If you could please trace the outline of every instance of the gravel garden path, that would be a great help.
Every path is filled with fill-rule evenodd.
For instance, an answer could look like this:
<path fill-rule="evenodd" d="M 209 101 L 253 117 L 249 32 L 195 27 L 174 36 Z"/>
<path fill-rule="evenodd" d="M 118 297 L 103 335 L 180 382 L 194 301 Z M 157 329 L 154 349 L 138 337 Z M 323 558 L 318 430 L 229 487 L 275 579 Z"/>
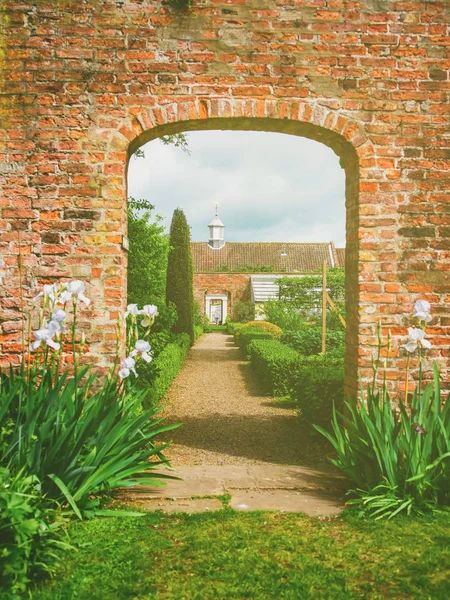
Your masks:
<path fill-rule="evenodd" d="M 294 407 L 283 407 L 272 398 L 263 394 L 248 362 L 243 359 L 239 349 L 233 344 L 233 337 L 222 331 L 202 335 L 192 348 L 184 365 L 169 390 L 163 404 L 167 404 L 164 414 L 166 423 L 183 423 L 180 428 L 169 433 L 167 439 L 174 440 L 165 453 L 174 467 L 189 465 L 251 465 L 269 463 L 296 465 L 317 465 L 325 462 L 324 444 L 320 438 L 311 435 L 301 426 Z"/>
<path fill-rule="evenodd" d="M 312 436 L 301 424 L 294 408 L 281 406 L 270 397 L 263 395 L 248 362 L 243 359 L 231 336 L 220 331 L 202 336 L 191 349 L 184 365 L 166 395 L 163 415 L 166 423 L 183 423 L 178 429 L 168 432 L 165 441 L 174 440 L 165 452 L 174 470 L 168 473 L 180 479 L 167 482 L 167 486 L 140 486 L 124 489 L 120 499 L 144 510 L 161 510 L 167 512 L 199 512 L 223 509 L 229 497 L 229 506 L 236 510 L 253 510 L 300 511 L 315 517 L 334 517 L 342 511 L 347 483 L 343 477 L 331 469 L 326 457 L 327 450 L 321 437 Z"/>

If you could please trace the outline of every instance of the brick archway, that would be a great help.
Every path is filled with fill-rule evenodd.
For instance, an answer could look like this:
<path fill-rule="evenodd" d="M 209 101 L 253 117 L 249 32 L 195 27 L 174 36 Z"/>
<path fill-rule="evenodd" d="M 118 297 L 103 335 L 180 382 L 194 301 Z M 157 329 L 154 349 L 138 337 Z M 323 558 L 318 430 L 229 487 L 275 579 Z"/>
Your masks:
<path fill-rule="evenodd" d="M 110 363 L 115 319 L 124 304 L 126 253 L 121 247 L 126 226 L 125 200 L 127 162 L 132 151 L 154 137 L 183 130 L 212 128 L 263 129 L 310 137 L 330 146 L 341 158 L 346 174 L 349 309 L 353 312 L 349 348 L 352 358 L 347 373 L 354 385 L 357 368 L 366 375 L 376 346 L 376 323 L 392 330 L 396 349 L 404 341 L 408 314 L 418 296 L 430 300 L 434 312 L 431 356 L 439 360 L 443 379 L 449 379 L 450 259 L 448 206 L 450 145 L 448 135 L 448 41 L 446 33 L 450 17 L 449 2 L 391 3 L 380 0 L 303 2 L 266 0 L 263 8 L 254 0 L 213 1 L 194 0 L 191 12 L 174 12 L 165 0 L 85 0 L 81 3 L 71 0 L 37 1 L 30 4 L 9 0 L 0 5 L 0 249 L 9 269 L 6 288 L 0 289 L 0 358 L 4 363 L 21 351 L 20 296 L 17 264 L 19 238 L 22 252 L 22 288 L 26 296 L 34 297 L 36 285 L 71 276 L 87 280 L 94 302 L 84 322 L 93 360 L 104 367 Z M 405 360 L 400 351 L 388 379 L 401 381 Z"/>
<path fill-rule="evenodd" d="M 346 173 L 346 234 L 347 242 L 346 261 L 347 287 L 346 292 L 348 321 L 346 363 L 346 385 L 349 390 L 357 389 L 358 370 L 359 324 L 359 306 L 360 300 L 358 276 L 359 262 L 359 158 L 370 156 L 371 147 L 363 128 L 360 124 L 333 111 L 320 106 L 303 102 L 274 102 L 251 99 L 230 99 L 225 100 L 204 99 L 196 102 L 173 103 L 144 110 L 119 128 L 120 137 L 115 136 L 112 140 L 113 154 L 109 163 L 114 171 L 119 171 L 119 158 L 124 158 L 116 152 L 125 149 L 127 162 L 136 149 L 149 141 L 168 134 L 197 130 L 236 130 L 269 131 L 306 137 L 327 145 L 337 154 Z"/>

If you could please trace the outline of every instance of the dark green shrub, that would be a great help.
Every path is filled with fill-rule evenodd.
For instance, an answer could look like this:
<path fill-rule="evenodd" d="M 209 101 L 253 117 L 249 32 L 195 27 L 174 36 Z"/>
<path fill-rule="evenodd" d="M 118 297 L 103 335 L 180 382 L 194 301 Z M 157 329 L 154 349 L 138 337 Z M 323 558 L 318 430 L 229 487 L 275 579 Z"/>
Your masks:
<path fill-rule="evenodd" d="M 194 328 L 194 337 L 196 341 L 204 332 L 204 329 L 202 325 L 195 325 Z"/>
<path fill-rule="evenodd" d="M 331 421 L 333 401 L 337 407 L 341 407 L 343 402 L 344 366 L 343 358 L 332 353 L 323 355 L 303 356 L 291 348 L 275 340 L 267 341 L 254 340 L 250 344 L 247 350 L 251 363 L 264 386 L 266 391 L 274 396 L 287 398 L 297 403 L 305 420 L 310 424 L 328 425 Z"/>
<path fill-rule="evenodd" d="M 194 339 L 194 309 L 193 286 L 193 264 L 191 250 L 190 229 L 183 211 L 179 209 L 175 209 L 171 223 L 169 244 L 170 248 L 168 259 L 166 287 L 166 303 L 174 302 L 178 316 L 173 328 L 174 333 L 187 333 L 193 343 Z"/>
<path fill-rule="evenodd" d="M 161 321 L 161 307 L 163 303 L 160 299 L 165 297 L 166 274 L 169 248 L 169 240 L 163 224 L 163 217 L 154 214 L 154 206 L 146 200 L 137 200 L 130 197 L 128 201 L 128 235 L 129 243 L 127 277 L 127 295 L 129 304 L 135 303 L 141 306 L 148 304 L 154 304 L 160 307 L 159 321 Z"/>
<path fill-rule="evenodd" d="M 244 323 L 239 323 L 227 320 L 226 325 L 228 334 L 235 335 L 235 333 L 241 329 L 244 325 Z"/>
<path fill-rule="evenodd" d="M 288 331 L 284 333 L 281 339 L 282 343 L 286 344 L 301 354 L 306 356 L 320 354 L 322 347 L 322 331 L 321 326 L 313 326 L 305 324 L 302 328 L 296 331 Z M 326 338 L 326 348 L 327 352 L 340 353 L 344 356 L 345 350 L 345 331 L 341 324 L 340 327 L 335 329 L 327 329 Z"/>
<path fill-rule="evenodd" d="M 52 572 L 58 558 L 57 550 L 71 548 L 61 538 L 63 520 L 57 511 L 58 506 L 45 499 L 42 495 L 40 482 L 36 476 L 27 474 L 23 468 L 13 477 L 8 469 L 0 467 L 0 587 L 1 597 L 7 599 L 17 598 L 26 591 L 28 584 L 42 574 Z"/>
<path fill-rule="evenodd" d="M 289 301 L 275 300 L 274 300 L 264 302 L 264 313 L 267 320 L 281 328 L 284 331 L 295 331 L 305 326 L 305 316 L 294 306 Z"/>
<path fill-rule="evenodd" d="M 334 404 L 338 410 L 342 409 L 344 398 L 344 358 L 331 353 L 310 356 L 302 356 L 296 368 L 294 379 L 294 391 L 293 395 L 301 410 L 301 416 L 310 425 L 317 424 L 329 429 Z"/>
<path fill-rule="evenodd" d="M 248 302 L 242 302 L 238 301 L 233 306 L 232 313 L 232 317 L 233 321 L 242 323 L 246 323 L 253 320 L 255 317 L 255 304 Z"/>
<path fill-rule="evenodd" d="M 248 346 L 247 350 L 249 358 L 254 369 L 266 392 L 276 397 L 293 398 L 294 377 L 300 358 L 297 352 L 275 340 L 268 340 L 254 339 Z"/>
<path fill-rule="evenodd" d="M 156 373 L 154 378 L 150 385 L 144 404 L 155 407 L 164 396 L 169 387 L 182 365 L 187 355 L 191 344 L 190 337 L 186 334 L 180 334 L 175 342 L 169 343 L 162 351 L 156 360 Z"/>
<path fill-rule="evenodd" d="M 265 331 L 258 328 L 243 328 L 235 333 L 235 342 L 247 355 L 247 348 L 250 343 L 254 340 L 272 340 L 274 339 L 271 333 Z"/>
<path fill-rule="evenodd" d="M 198 302 L 194 302 L 194 327 L 202 327 L 202 332 L 207 333 L 211 333 L 212 329 L 208 315 L 202 311 Z"/>

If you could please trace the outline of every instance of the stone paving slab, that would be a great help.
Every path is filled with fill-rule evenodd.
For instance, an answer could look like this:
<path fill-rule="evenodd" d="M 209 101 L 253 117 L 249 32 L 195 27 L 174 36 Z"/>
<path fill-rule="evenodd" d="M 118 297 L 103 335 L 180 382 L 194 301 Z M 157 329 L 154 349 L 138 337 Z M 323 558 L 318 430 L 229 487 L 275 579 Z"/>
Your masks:
<path fill-rule="evenodd" d="M 338 516 L 344 507 L 344 503 L 343 499 L 331 494 L 327 494 L 322 491 L 305 491 L 297 492 L 293 490 L 230 490 L 232 498 L 231 497 L 230 506 L 239 511 L 247 511 L 262 510 L 286 512 L 302 512 L 313 517 L 325 517 Z"/>
<path fill-rule="evenodd" d="M 223 507 L 219 499 L 214 499 L 214 504 L 209 500 L 194 498 L 200 496 L 219 496 L 227 493 L 231 495 L 231 506 L 239 510 L 271 510 L 304 512 L 310 516 L 339 514 L 344 505 L 344 492 L 347 487 L 347 480 L 331 470 L 322 471 L 305 467 L 268 464 L 252 466 L 233 465 L 227 466 L 206 465 L 202 466 L 183 466 L 170 473 L 183 479 L 169 482 L 167 486 L 157 487 L 141 486 L 124 490 L 119 498 L 147 510 L 164 510 L 168 512 L 200 512 L 204 510 L 218 510 Z"/>
<path fill-rule="evenodd" d="M 175 513 L 179 512 L 192 514 L 197 513 L 222 510 L 223 508 L 223 504 L 218 498 L 214 498 L 210 499 L 193 499 L 171 500 L 155 499 L 142 502 L 135 502 L 135 506 L 143 510 L 152 511 L 156 511 L 160 510 L 166 513 Z"/>
<path fill-rule="evenodd" d="M 290 489 L 299 490 L 306 489 L 339 490 L 346 489 L 346 480 L 341 476 L 328 471 L 322 471 L 304 467 L 266 464 L 266 466 L 255 465 L 247 466 L 236 465 L 218 466 L 214 465 L 202 466 L 182 466 L 169 473 L 182 479 L 170 481 L 166 485 L 160 487 L 144 486 L 139 486 L 124 492 L 128 497 L 137 499 L 166 498 L 190 498 L 194 496 L 209 496 L 225 494 L 230 488 L 239 489 Z"/>
<path fill-rule="evenodd" d="M 348 481 L 341 475 L 330 470 L 319 470 L 306 467 L 279 465 L 256 465 L 248 468 L 249 474 L 255 480 L 257 489 L 272 489 L 276 488 L 285 489 L 347 489 L 348 485 Z M 233 485 L 233 487 L 245 487 L 243 486 Z"/>

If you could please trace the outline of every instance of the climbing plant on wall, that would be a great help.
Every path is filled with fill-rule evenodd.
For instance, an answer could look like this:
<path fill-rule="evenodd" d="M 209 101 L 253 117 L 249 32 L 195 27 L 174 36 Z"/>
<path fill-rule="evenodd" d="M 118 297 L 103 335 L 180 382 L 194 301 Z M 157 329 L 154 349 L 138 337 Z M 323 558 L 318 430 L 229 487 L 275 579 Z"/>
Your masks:
<path fill-rule="evenodd" d="M 169 0 L 169 5 L 175 9 L 180 10 L 185 10 L 191 8 L 192 4 L 193 4 L 193 0 Z"/>
<path fill-rule="evenodd" d="M 187 333 L 194 341 L 194 308 L 193 285 L 193 264 L 191 250 L 190 229 L 183 211 L 178 208 L 174 211 L 170 231 L 169 250 L 166 285 L 166 303 L 173 302 L 177 308 L 178 318 L 174 326 L 175 333 Z"/>

